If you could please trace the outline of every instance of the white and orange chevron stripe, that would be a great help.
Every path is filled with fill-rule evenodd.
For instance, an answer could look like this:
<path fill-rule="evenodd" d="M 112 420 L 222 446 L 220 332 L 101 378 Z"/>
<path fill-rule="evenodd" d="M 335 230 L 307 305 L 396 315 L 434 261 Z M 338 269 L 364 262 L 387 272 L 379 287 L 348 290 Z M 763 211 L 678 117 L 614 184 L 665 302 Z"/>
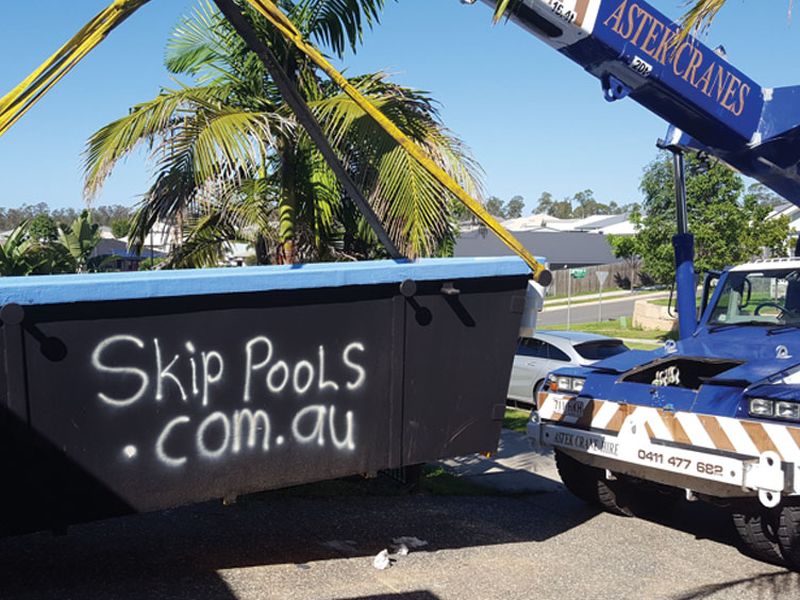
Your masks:
<path fill-rule="evenodd" d="M 655 408 L 541 392 L 537 400 L 540 419 L 547 421 L 554 421 L 564 425 L 574 425 L 584 429 L 601 430 L 612 433 L 619 433 L 625 424 L 630 422 L 643 423 L 651 442 L 657 440 L 702 448 L 713 449 L 755 457 L 766 451 L 777 452 L 785 462 L 800 463 L 800 427 L 684 412 L 671 412 Z"/>

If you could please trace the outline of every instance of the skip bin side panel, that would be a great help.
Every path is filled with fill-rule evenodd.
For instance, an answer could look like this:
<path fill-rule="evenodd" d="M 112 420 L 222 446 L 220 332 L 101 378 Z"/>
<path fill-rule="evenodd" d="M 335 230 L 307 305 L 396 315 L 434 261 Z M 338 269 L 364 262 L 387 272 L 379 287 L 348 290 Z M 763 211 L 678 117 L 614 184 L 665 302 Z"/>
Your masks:
<path fill-rule="evenodd" d="M 322 289 L 29 307 L 26 334 L 31 427 L 69 462 L 131 510 L 144 511 L 380 469 L 388 466 L 391 436 L 389 429 L 390 364 L 394 285 L 369 288 Z M 85 499 L 85 480 L 61 476 L 58 493 L 66 497 Z"/>
<path fill-rule="evenodd" d="M 505 277 L 490 279 L 466 279 L 452 282 L 457 294 L 442 293 L 442 282 L 420 284 L 417 295 L 407 302 L 407 330 L 403 451 L 406 464 L 419 463 L 439 458 L 496 450 L 503 416 L 505 399 L 522 313 L 527 277 Z"/>

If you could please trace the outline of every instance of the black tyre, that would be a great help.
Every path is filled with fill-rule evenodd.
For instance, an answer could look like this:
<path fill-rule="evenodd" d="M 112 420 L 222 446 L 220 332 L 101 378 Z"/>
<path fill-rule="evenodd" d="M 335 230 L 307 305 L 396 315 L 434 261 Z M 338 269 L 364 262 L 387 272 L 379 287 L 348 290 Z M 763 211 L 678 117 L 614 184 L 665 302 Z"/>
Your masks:
<path fill-rule="evenodd" d="M 778 532 L 778 541 L 782 555 L 786 565 L 791 569 L 795 571 L 800 571 L 800 506 L 794 505 L 786 505 L 781 508 Z"/>
<path fill-rule="evenodd" d="M 780 514 L 774 510 L 764 509 L 753 513 L 732 513 L 732 519 L 740 539 L 742 552 L 756 559 L 776 564 L 784 565 L 784 561 L 779 542 L 779 528 Z"/>
<path fill-rule="evenodd" d="M 597 506 L 608 512 L 623 516 L 634 516 L 630 503 L 631 493 L 630 486 L 627 482 L 620 480 L 611 481 L 606 480 L 604 471 L 581 463 L 557 448 L 555 452 L 556 465 L 560 476 L 567 489 L 579 498 L 592 505 Z"/>

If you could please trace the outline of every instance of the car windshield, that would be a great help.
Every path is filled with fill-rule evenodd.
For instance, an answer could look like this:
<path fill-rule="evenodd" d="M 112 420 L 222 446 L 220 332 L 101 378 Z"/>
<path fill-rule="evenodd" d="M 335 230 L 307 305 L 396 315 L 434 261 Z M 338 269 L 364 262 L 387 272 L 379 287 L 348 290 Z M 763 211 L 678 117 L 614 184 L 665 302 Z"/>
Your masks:
<path fill-rule="evenodd" d="M 588 360 L 601 360 L 626 352 L 628 349 L 621 340 L 598 340 L 583 343 L 573 346 L 579 355 Z"/>
<path fill-rule="evenodd" d="M 714 306 L 708 324 L 713 327 L 742 325 L 748 326 L 800 325 L 800 271 L 793 269 L 776 270 L 772 269 L 756 272 L 730 272 Z"/>

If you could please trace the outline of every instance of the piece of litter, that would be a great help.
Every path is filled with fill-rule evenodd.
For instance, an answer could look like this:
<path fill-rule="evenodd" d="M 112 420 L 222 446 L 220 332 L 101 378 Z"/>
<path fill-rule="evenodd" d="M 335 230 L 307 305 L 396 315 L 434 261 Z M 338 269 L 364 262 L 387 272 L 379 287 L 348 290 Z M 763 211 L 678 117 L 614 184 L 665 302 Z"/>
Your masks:
<path fill-rule="evenodd" d="M 389 557 L 389 553 L 387 549 L 384 549 L 375 556 L 373 560 L 373 567 L 379 570 L 384 570 L 388 568 L 391 564 Z"/>
<path fill-rule="evenodd" d="M 428 545 L 428 542 L 413 536 L 401 536 L 393 539 L 393 543 L 398 546 L 404 545 L 411 549 L 421 548 Z"/>
<path fill-rule="evenodd" d="M 409 553 L 409 549 L 407 545 L 401 543 L 397 548 L 396 553 L 399 556 L 407 556 Z"/>

